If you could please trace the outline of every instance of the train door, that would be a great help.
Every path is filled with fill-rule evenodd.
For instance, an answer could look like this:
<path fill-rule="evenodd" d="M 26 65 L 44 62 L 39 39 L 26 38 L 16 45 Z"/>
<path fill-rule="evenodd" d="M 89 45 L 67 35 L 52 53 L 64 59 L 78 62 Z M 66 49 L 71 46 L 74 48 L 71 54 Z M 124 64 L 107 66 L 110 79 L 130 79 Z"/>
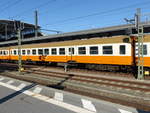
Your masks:
<path fill-rule="evenodd" d="M 39 61 L 45 61 L 45 57 L 43 49 L 38 49 Z"/>
<path fill-rule="evenodd" d="M 27 61 L 31 61 L 31 50 L 29 49 L 27 49 L 27 54 L 26 52 L 27 56 Z"/>
<path fill-rule="evenodd" d="M 68 50 L 68 59 L 66 60 L 70 61 L 73 61 L 74 57 L 74 47 L 69 47 Z"/>
<path fill-rule="evenodd" d="M 131 39 L 131 51 L 132 65 L 134 67 L 136 67 L 137 63 L 136 65 L 137 60 L 136 55 L 136 50 L 135 52 L 136 48 L 136 37 L 132 36 Z"/>
<path fill-rule="evenodd" d="M 131 37 L 131 53 L 132 65 L 131 63 L 132 67 L 132 70 L 134 75 L 136 76 L 137 74 L 137 67 L 136 69 L 137 65 L 137 62 L 136 53 L 135 49 L 136 51 L 136 37 L 132 36 Z"/>

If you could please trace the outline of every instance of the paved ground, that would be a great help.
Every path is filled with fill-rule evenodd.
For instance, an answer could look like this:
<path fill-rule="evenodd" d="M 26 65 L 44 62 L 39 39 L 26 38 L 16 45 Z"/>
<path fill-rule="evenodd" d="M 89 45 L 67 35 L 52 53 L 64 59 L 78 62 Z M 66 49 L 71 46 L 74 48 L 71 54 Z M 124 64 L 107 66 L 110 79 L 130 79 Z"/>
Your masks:
<path fill-rule="evenodd" d="M 10 78 L 0 76 L 0 113 L 150 113 L 150 112 L 146 112 L 132 108 L 112 103 L 95 99 L 66 92 L 50 88 L 32 83 L 30 83 Z"/>

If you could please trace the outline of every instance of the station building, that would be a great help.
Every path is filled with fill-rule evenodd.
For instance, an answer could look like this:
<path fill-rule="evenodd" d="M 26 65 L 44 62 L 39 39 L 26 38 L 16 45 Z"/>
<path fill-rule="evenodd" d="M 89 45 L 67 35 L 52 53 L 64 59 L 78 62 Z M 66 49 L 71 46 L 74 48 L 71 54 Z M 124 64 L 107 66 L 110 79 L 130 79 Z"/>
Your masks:
<path fill-rule="evenodd" d="M 0 20 L 0 40 L 1 42 L 4 41 L 16 40 L 17 38 L 16 22 L 17 22 L 19 21 L 7 20 Z M 21 22 L 20 25 L 22 29 L 22 38 L 30 38 L 35 36 L 35 25 L 23 22 Z M 41 32 L 40 31 L 40 30 L 38 30 L 38 36 L 42 36 Z M 38 25 L 38 29 L 40 29 L 40 28 Z"/>

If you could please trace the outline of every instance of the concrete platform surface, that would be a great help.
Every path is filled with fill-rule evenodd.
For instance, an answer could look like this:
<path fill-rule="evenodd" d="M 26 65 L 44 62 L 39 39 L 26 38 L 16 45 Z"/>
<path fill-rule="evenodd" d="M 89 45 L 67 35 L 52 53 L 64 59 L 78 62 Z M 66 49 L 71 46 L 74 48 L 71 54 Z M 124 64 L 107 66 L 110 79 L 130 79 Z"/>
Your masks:
<path fill-rule="evenodd" d="M 139 110 L 135 108 L 124 106 L 117 104 L 96 99 L 67 92 L 64 91 L 51 88 L 36 84 L 18 80 L 12 78 L 0 76 L 0 113 L 150 113 L 145 111 Z"/>

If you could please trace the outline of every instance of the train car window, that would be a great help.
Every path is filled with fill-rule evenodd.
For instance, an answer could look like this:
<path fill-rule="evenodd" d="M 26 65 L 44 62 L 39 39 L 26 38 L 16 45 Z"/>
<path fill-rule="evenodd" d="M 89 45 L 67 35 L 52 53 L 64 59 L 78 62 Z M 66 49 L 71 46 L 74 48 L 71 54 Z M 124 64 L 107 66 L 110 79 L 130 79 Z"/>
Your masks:
<path fill-rule="evenodd" d="M 6 51 L 3 51 L 3 55 L 6 55 Z"/>
<path fill-rule="evenodd" d="M 44 55 L 49 55 L 49 49 L 44 49 Z"/>
<path fill-rule="evenodd" d="M 51 54 L 54 55 L 58 54 L 57 53 L 56 48 L 52 48 L 51 50 Z"/>
<path fill-rule="evenodd" d="M 17 51 L 15 49 L 13 52 L 14 55 L 17 55 Z"/>
<path fill-rule="evenodd" d="M 25 55 L 26 53 L 26 51 L 24 50 L 22 50 L 22 55 Z"/>
<path fill-rule="evenodd" d="M 36 49 L 33 49 L 32 52 L 33 55 L 36 55 Z"/>
<path fill-rule="evenodd" d="M 98 54 L 98 46 L 93 46 L 91 47 L 90 48 L 90 54 Z"/>
<path fill-rule="evenodd" d="M 74 48 L 69 48 L 69 54 L 74 54 Z"/>
<path fill-rule="evenodd" d="M 43 49 L 38 49 L 38 55 L 43 55 Z"/>
<path fill-rule="evenodd" d="M 30 55 L 30 50 L 27 50 L 27 55 Z"/>
<path fill-rule="evenodd" d="M 143 55 L 147 55 L 147 45 L 143 45 Z"/>
<path fill-rule="evenodd" d="M 120 49 L 119 47 L 120 51 L 120 54 L 126 54 L 126 46 L 124 45 L 120 45 Z"/>
<path fill-rule="evenodd" d="M 78 50 L 78 54 L 86 54 L 86 47 L 79 47 Z"/>
<path fill-rule="evenodd" d="M 59 48 L 59 54 L 61 55 L 65 55 L 65 48 Z"/>
<path fill-rule="evenodd" d="M 113 51 L 112 46 L 103 46 L 103 54 L 113 54 Z"/>

